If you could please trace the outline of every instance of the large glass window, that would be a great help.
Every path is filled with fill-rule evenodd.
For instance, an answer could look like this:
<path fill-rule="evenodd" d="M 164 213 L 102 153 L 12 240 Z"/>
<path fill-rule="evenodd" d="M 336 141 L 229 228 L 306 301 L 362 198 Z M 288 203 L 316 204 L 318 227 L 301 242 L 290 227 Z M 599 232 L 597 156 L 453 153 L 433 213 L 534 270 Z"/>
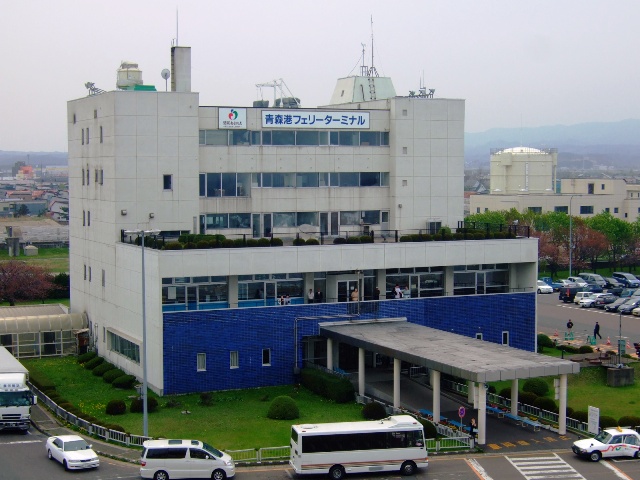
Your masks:
<path fill-rule="evenodd" d="M 380 146 L 380 132 L 362 131 L 364 132 L 360 132 L 360 146 Z"/>
<path fill-rule="evenodd" d="M 236 196 L 236 173 L 221 173 L 221 183 L 222 189 L 221 196 Z"/>
<path fill-rule="evenodd" d="M 366 187 L 367 186 L 380 186 L 380 172 L 360 172 L 360 186 Z"/>
<path fill-rule="evenodd" d="M 250 228 L 251 224 L 251 213 L 233 213 L 229 215 L 229 228 Z"/>
<path fill-rule="evenodd" d="M 301 131 L 296 131 L 296 145 L 303 146 L 314 146 L 319 145 L 319 131 L 308 131 L 305 130 Z"/>
<path fill-rule="evenodd" d="M 237 180 L 236 186 L 236 190 L 237 196 L 249 196 L 250 192 L 250 184 L 251 174 L 247 173 L 239 173 L 235 175 Z"/>
<path fill-rule="evenodd" d="M 340 187 L 355 187 L 359 186 L 359 172 L 344 172 L 340 174 Z"/>
<path fill-rule="evenodd" d="M 109 350 L 116 352 L 128 358 L 136 363 L 140 364 L 140 354 L 138 345 L 110 331 L 107 331 L 108 338 L 107 343 Z"/>
<path fill-rule="evenodd" d="M 360 132 L 356 131 L 339 131 L 339 146 L 359 146 L 359 136 Z"/>
<path fill-rule="evenodd" d="M 360 225 L 360 211 L 340 211 L 340 225 Z"/>
<path fill-rule="evenodd" d="M 284 187 L 289 188 L 297 186 L 295 182 L 296 174 L 294 173 L 272 173 L 272 187 L 276 188 L 280 187 L 280 188 Z"/>
<path fill-rule="evenodd" d="M 279 212 L 273 214 L 273 227 L 296 227 L 296 212 Z"/>
<path fill-rule="evenodd" d="M 211 229 L 215 229 L 228 228 L 228 214 L 206 214 L 206 228 Z"/>
<path fill-rule="evenodd" d="M 228 145 L 228 130 L 205 130 L 205 140 L 204 145 Z"/>
<path fill-rule="evenodd" d="M 318 212 L 297 212 L 297 226 L 304 225 L 311 225 L 318 226 Z"/>
<path fill-rule="evenodd" d="M 361 216 L 363 223 L 376 225 L 380 223 L 380 213 L 379 209 L 374 211 L 363 211 L 361 215 Z"/>
<path fill-rule="evenodd" d="M 295 131 L 291 130 L 277 130 L 271 132 L 272 136 L 272 145 L 277 146 L 288 146 L 295 145 Z"/>
<path fill-rule="evenodd" d="M 251 134 L 251 143 L 254 145 L 261 145 L 261 132 L 259 131 L 252 131 Z"/>
<path fill-rule="evenodd" d="M 199 175 L 199 196 L 205 196 L 206 192 L 206 174 L 202 173 L 200 174 Z"/>
<path fill-rule="evenodd" d="M 318 173 L 296 173 L 296 186 L 304 188 L 305 187 L 319 187 L 318 180 Z"/>
<path fill-rule="evenodd" d="M 231 130 L 231 140 L 232 138 L 231 145 L 250 145 L 250 132 L 247 130 Z"/>
<path fill-rule="evenodd" d="M 206 196 L 208 197 L 221 196 L 221 175 L 218 173 L 206 173 Z"/>

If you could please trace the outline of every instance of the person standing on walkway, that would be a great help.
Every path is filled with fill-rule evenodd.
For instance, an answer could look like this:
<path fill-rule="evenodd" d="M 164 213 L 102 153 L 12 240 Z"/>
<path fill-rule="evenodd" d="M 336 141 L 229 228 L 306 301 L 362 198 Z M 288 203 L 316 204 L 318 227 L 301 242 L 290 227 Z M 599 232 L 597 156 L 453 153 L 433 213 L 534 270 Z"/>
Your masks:
<path fill-rule="evenodd" d="M 596 320 L 596 323 L 594 327 L 594 340 L 597 336 L 598 337 L 601 339 L 602 339 L 602 337 L 600 333 L 600 326 L 598 322 Z"/>
<path fill-rule="evenodd" d="M 308 296 L 307 294 L 308 299 L 308 303 L 314 303 L 314 293 L 313 289 L 309 289 Z"/>
<path fill-rule="evenodd" d="M 570 318 L 566 325 L 567 327 L 568 332 L 571 332 L 574 325 L 571 319 Z"/>

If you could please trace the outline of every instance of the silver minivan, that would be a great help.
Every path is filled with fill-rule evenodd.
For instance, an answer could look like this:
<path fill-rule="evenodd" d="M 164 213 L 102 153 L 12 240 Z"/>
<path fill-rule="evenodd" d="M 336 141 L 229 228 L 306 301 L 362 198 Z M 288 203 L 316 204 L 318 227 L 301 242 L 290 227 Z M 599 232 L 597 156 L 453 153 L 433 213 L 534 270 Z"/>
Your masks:
<path fill-rule="evenodd" d="M 578 276 L 582 278 L 589 283 L 594 283 L 603 288 L 607 285 L 605 280 L 601 275 L 593 273 L 580 273 Z"/>
<path fill-rule="evenodd" d="M 149 440 L 144 442 L 141 460 L 140 474 L 142 478 L 160 480 L 197 478 L 201 479 L 224 480 L 235 476 L 235 465 L 231 456 L 205 443 L 195 440 L 170 440 Z"/>

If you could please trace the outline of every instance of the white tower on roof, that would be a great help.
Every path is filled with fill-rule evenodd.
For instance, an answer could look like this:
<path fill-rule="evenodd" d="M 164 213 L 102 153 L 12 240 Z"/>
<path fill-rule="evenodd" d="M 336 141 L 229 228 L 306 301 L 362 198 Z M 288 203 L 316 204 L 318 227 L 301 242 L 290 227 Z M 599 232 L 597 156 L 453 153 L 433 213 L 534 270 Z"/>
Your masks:
<path fill-rule="evenodd" d="M 492 194 L 508 195 L 533 193 L 540 194 L 553 194 L 556 179 L 557 157 L 557 149 L 539 149 L 528 147 L 517 147 L 504 149 L 492 149 L 490 163 L 490 189 Z"/>

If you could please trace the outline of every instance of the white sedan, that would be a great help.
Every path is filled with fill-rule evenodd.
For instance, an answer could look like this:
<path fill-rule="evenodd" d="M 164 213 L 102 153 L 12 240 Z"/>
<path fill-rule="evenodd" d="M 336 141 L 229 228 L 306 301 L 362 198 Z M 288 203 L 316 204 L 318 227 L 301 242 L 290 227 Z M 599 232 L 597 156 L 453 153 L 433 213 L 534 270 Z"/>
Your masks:
<path fill-rule="evenodd" d="M 550 294 L 553 293 L 553 287 L 552 287 L 545 282 L 541 280 L 537 280 L 537 293 L 541 294 L 546 293 Z"/>
<path fill-rule="evenodd" d="M 597 293 L 584 297 L 579 300 L 578 305 L 583 308 L 588 308 L 593 307 L 595 306 L 595 302 L 597 298 L 604 295 L 603 293 Z"/>
<path fill-rule="evenodd" d="M 640 435 L 634 430 L 617 427 L 609 429 L 603 430 L 594 438 L 578 440 L 573 443 L 572 449 L 575 454 L 580 456 L 587 457 L 593 461 L 597 462 L 603 457 L 627 456 L 637 458 L 640 456 Z"/>
<path fill-rule="evenodd" d="M 46 443 L 46 447 L 48 458 L 52 460 L 55 459 L 64 466 L 65 470 L 95 468 L 99 467 L 99 459 L 96 453 L 92 450 L 90 445 L 81 437 L 76 435 L 63 435 L 49 437 Z"/>

